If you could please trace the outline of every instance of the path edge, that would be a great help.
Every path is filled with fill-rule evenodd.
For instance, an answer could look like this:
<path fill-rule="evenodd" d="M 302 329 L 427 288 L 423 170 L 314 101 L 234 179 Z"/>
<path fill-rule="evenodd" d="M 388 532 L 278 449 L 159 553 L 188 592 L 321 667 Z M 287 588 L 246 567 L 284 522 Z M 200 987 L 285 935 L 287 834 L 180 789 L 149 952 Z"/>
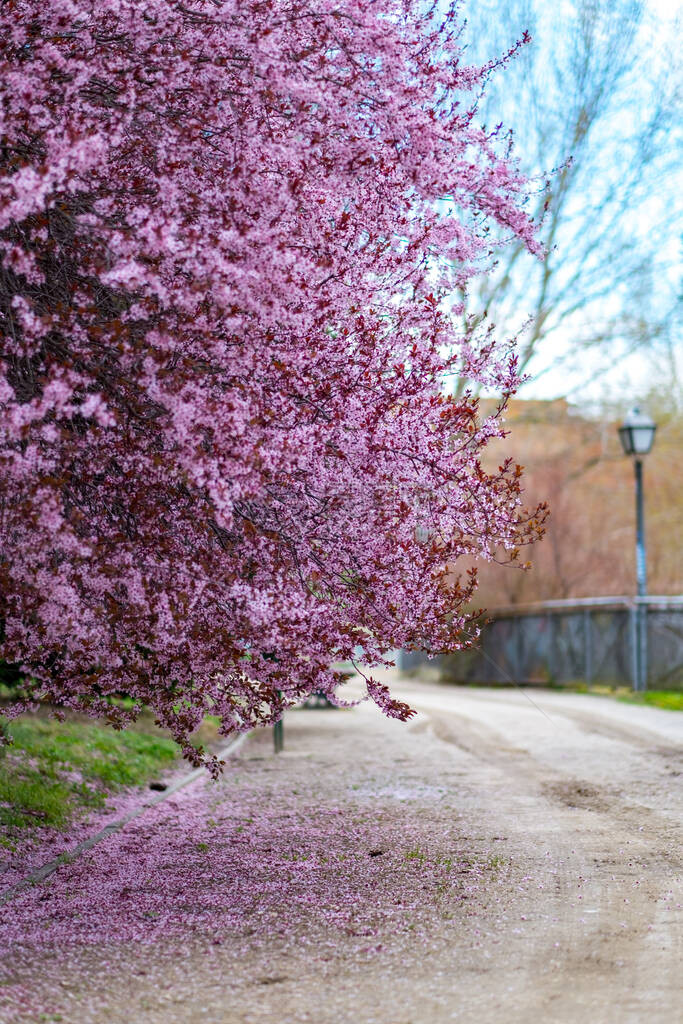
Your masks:
<path fill-rule="evenodd" d="M 100 842 L 124 828 L 129 822 L 143 815 L 146 811 L 167 799 L 196 780 L 208 770 L 204 767 L 199 767 L 173 783 L 164 791 L 149 799 L 132 811 L 104 827 L 94 835 L 82 841 L 69 854 L 62 854 L 33 871 L 27 876 L 14 884 L 0 894 L 0 906 L 4 905 L 21 892 L 46 879 L 61 866 L 69 864 Z M 218 751 L 216 757 L 222 758 L 235 752 L 245 741 L 249 733 L 242 733 Z"/>

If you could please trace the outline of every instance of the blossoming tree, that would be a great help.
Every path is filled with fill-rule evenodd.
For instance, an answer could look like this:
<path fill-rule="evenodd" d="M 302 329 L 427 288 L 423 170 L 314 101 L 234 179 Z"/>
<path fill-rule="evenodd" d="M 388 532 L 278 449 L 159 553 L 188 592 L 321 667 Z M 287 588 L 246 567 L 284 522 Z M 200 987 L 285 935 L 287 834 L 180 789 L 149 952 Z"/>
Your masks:
<path fill-rule="evenodd" d="M 207 711 L 219 715 L 225 733 L 270 720 L 315 689 L 332 693 L 339 680 L 329 665 L 361 648 L 366 664 L 378 664 L 394 646 L 452 650 L 462 632 L 475 579 L 457 576 L 458 558 L 518 548 L 538 531 L 538 520 L 521 511 L 519 468 L 507 463 L 491 474 L 481 467 L 482 448 L 501 431 L 499 416 L 481 417 L 473 397 L 447 398 L 442 380 L 455 372 L 499 390 L 503 404 L 517 384 L 513 351 L 488 335 L 463 334 L 448 298 L 509 238 L 539 251 L 524 206 L 526 186 L 497 139 L 476 124 L 476 97 L 494 66 L 466 67 L 458 47 L 458 18 L 407 0 L 147 0 L 6 0 L 0 7 L 0 581 L 1 657 L 24 666 L 29 693 L 123 724 L 148 704 L 194 759 L 188 737 Z M 368 693 L 390 715 L 405 717 L 410 711 L 369 678 Z M 125 707 L 110 698 L 122 692 L 134 699 Z"/>

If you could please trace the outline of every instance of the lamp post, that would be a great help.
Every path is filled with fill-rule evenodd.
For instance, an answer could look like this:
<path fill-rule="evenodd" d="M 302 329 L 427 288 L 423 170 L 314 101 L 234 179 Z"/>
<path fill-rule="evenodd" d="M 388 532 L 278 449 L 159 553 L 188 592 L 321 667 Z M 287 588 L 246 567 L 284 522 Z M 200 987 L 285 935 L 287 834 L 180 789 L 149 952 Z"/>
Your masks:
<path fill-rule="evenodd" d="M 623 449 L 625 454 L 633 457 L 634 463 L 636 490 L 636 569 L 638 598 L 644 599 L 647 593 L 646 551 L 644 525 L 643 477 L 643 456 L 650 452 L 654 439 L 656 424 L 646 415 L 635 408 L 628 413 L 618 431 Z M 645 600 L 637 601 L 635 612 L 634 649 L 635 656 L 634 689 L 645 690 L 647 685 L 647 608 Z"/>

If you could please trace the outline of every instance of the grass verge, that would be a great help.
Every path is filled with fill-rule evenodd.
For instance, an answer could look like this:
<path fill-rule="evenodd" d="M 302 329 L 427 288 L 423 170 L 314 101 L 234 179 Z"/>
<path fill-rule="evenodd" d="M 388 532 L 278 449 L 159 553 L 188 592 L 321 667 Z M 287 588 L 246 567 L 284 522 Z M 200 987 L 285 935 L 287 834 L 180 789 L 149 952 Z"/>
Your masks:
<path fill-rule="evenodd" d="M 589 687 L 585 685 L 559 686 L 552 689 L 584 693 L 615 698 L 623 702 L 661 708 L 666 710 L 683 711 L 683 691 L 665 690 L 650 690 L 643 692 L 636 692 L 627 687 L 613 687 L 597 685 Z"/>
<path fill-rule="evenodd" d="M 675 711 L 683 711 L 683 690 L 650 690 L 643 692 L 636 692 L 626 686 L 612 686 L 596 684 L 589 686 L 584 683 L 576 682 L 564 684 L 547 684 L 547 688 L 557 693 L 569 692 L 608 697 L 629 703 L 655 707 Z M 470 683 L 464 684 L 460 683 L 455 685 L 463 685 L 475 689 L 482 687 L 492 686 L 498 689 L 510 689 L 508 685 Z M 442 678 L 441 682 L 450 682 Z M 529 687 L 533 693 L 533 685 Z"/>
<path fill-rule="evenodd" d="M 675 711 L 683 711 L 683 692 L 675 691 L 647 691 L 642 693 L 629 692 L 623 695 L 619 695 L 619 699 L 631 703 L 652 706 Z"/>
<path fill-rule="evenodd" d="M 627 686 L 623 686 L 594 684 L 590 686 L 579 681 L 572 683 L 559 683 L 536 684 L 539 688 L 547 688 L 557 693 L 569 692 L 608 697 L 629 703 L 655 707 L 675 711 L 683 711 L 683 690 L 648 690 L 644 692 L 636 692 Z M 503 690 L 512 688 L 506 684 L 455 683 L 458 685 L 475 689 L 482 687 L 487 688 L 491 687 Z M 453 681 L 442 677 L 440 681 L 447 684 Z M 528 687 L 533 692 L 534 684 Z M 521 688 L 526 688 L 527 683 Z"/>
<path fill-rule="evenodd" d="M 81 718 L 60 722 L 39 713 L 23 715 L 4 726 L 14 742 L 8 747 L 0 747 L 0 845 L 11 848 L 21 832 L 40 826 L 63 829 L 82 811 L 104 807 L 108 795 L 125 787 L 140 786 L 169 766 L 178 757 L 178 748 L 174 741 L 147 726 L 118 732 Z"/>

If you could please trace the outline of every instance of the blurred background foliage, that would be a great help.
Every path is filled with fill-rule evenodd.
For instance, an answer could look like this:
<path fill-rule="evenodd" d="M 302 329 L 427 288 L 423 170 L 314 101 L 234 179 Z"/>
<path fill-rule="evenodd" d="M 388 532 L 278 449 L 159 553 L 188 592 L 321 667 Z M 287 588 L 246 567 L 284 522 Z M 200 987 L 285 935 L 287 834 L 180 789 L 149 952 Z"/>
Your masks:
<path fill-rule="evenodd" d="M 489 459 L 496 464 L 508 453 L 524 466 L 525 501 L 532 507 L 538 500 L 547 500 L 552 508 L 545 538 L 521 559 L 529 557 L 533 566 L 526 572 L 492 563 L 481 563 L 477 602 L 488 607 L 576 597 L 633 594 L 635 586 L 635 519 L 633 465 L 623 454 L 617 433 L 621 410 L 606 402 L 602 408 L 583 411 L 560 399 L 547 401 L 513 400 L 508 417 L 509 437 L 489 447 Z M 659 595 L 680 594 L 683 580 L 683 476 L 680 459 L 683 448 L 683 414 L 667 392 L 651 392 L 643 401 L 658 425 L 654 446 L 644 463 L 649 593 Z"/>

